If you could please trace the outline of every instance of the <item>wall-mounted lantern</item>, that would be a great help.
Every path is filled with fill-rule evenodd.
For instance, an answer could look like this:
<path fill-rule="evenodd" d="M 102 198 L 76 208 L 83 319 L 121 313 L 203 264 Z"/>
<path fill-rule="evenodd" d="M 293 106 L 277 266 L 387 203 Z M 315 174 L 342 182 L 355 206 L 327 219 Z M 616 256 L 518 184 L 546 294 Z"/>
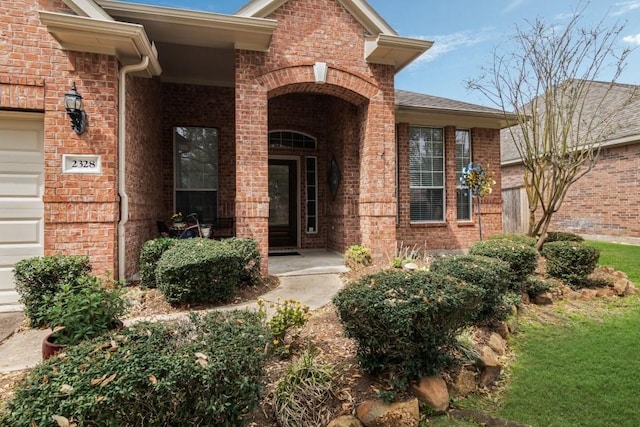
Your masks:
<path fill-rule="evenodd" d="M 70 91 L 65 94 L 64 103 L 67 113 L 71 120 L 71 127 L 77 134 L 81 134 L 85 131 L 87 120 L 87 116 L 83 108 L 83 97 L 77 92 L 75 82 L 74 82 Z"/>

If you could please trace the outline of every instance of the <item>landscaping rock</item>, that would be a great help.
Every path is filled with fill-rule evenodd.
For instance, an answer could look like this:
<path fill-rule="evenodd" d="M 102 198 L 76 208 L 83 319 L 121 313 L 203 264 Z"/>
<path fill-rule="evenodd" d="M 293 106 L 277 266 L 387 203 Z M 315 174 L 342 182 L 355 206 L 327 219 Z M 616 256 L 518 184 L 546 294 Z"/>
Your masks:
<path fill-rule="evenodd" d="M 506 350 L 506 342 L 499 334 L 494 332 L 489 336 L 488 345 L 496 354 L 501 355 L 505 354 Z"/>
<path fill-rule="evenodd" d="M 423 377 L 418 384 L 412 384 L 411 389 L 412 393 L 421 401 L 425 403 L 436 413 L 441 413 L 447 410 L 449 403 L 449 394 L 446 382 L 444 380 L 441 376 L 434 376 L 430 377 Z"/>
<path fill-rule="evenodd" d="M 576 300 L 581 298 L 581 294 L 579 292 L 575 291 L 568 286 L 564 285 L 561 290 L 562 292 L 562 298 L 566 299 L 567 300 Z"/>
<path fill-rule="evenodd" d="M 451 387 L 454 394 L 460 397 L 464 397 L 468 395 L 476 390 L 477 386 L 476 372 L 468 369 L 462 369 L 454 378 Z"/>
<path fill-rule="evenodd" d="M 608 288 L 600 288 L 596 289 L 597 293 L 596 292 L 596 297 L 600 298 L 605 297 L 610 297 L 614 295 L 616 295 L 616 291 L 615 291 L 611 288 L 606 287 Z"/>
<path fill-rule="evenodd" d="M 482 346 L 478 351 L 479 356 L 476 364 L 480 367 L 490 367 L 501 366 L 501 365 L 495 352 L 488 346 Z"/>
<path fill-rule="evenodd" d="M 581 298 L 584 300 L 592 300 L 596 298 L 597 296 L 597 291 L 594 289 L 581 289 L 580 292 Z"/>
<path fill-rule="evenodd" d="M 363 425 L 359 419 L 351 415 L 345 415 L 337 418 L 331 421 L 326 427 L 363 427 Z"/>
<path fill-rule="evenodd" d="M 482 368 L 479 379 L 478 384 L 481 387 L 490 387 L 494 385 L 500 378 L 502 370 L 502 366 L 489 366 Z"/>
<path fill-rule="evenodd" d="M 548 292 L 544 292 L 535 296 L 533 299 L 533 303 L 537 305 L 549 305 L 553 304 L 553 299 L 552 295 Z"/>
<path fill-rule="evenodd" d="M 477 363 L 481 370 L 479 381 L 479 386 L 484 387 L 490 387 L 499 379 L 502 371 L 502 366 L 495 352 L 489 346 L 482 346 L 479 352 L 479 356 Z"/>
<path fill-rule="evenodd" d="M 631 281 L 624 277 L 617 277 L 612 286 L 613 291 L 619 296 L 627 296 L 635 293 L 634 290 L 637 291 L 635 287 Z"/>
<path fill-rule="evenodd" d="M 504 321 L 500 321 L 495 329 L 498 334 L 504 339 L 507 340 L 509 337 L 510 333 L 508 324 Z"/>
<path fill-rule="evenodd" d="M 356 410 L 357 417 L 365 427 L 417 427 L 419 423 L 419 402 L 417 398 L 406 402 L 400 402 L 389 404 L 379 400 L 372 400 L 363 402 Z"/>
<path fill-rule="evenodd" d="M 403 267 L 405 270 L 414 271 L 418 269 L 418 268 L 417 264 L 413 263 L 408 263 L 403 266 Z"/>

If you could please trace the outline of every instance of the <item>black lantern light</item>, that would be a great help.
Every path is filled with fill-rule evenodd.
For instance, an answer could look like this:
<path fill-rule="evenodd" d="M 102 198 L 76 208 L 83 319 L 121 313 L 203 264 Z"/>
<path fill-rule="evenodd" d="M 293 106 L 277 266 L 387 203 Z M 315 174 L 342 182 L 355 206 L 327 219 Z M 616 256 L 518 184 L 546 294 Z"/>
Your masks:
<path fill-rule="evenodd" d="M 70 91 L 65 94 L 64 103 L 67 113 L 71 120 L 71 128 L 78 134 L 82 134 L 85 130 L 87 118 L 85 111 L 83 109 L 82 101 L 83 99 L 81 95 L 77 92 L 75 82 L 74 82 Z"/>

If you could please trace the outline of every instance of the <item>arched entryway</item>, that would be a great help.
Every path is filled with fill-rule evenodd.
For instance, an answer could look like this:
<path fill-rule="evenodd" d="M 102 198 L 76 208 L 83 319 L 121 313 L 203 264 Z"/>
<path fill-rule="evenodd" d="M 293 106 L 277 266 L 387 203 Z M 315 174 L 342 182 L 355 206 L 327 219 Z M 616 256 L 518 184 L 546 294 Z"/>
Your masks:
<path fill-rule="evenodd" d="M 358 207 L 360 192 L 360 153 L 363 141 L 362 126 L 366 106 L 354 104 L 336 96 L 317 93 L 288 93 L 268 99 L 269 152 L 269 250 L 294 247 L 304 249 L 326 248 L 338 251 L 361 241 Z"/>
<path fill-rule="evenodd" d="M 281 210 L 295 217 L 295 227 L 290 223 L 289 239 L 278 243 L 281 247 L 324 248 L 341 251 L 353 244 L 362 244 L 371 248 L 374 256 L 379 258 L 394 252 L 396 243 L 395 132 L 393 85 L 376 86 L 374 78 L 367 79 L 329 66 L 325 81 L 316 81 L 313 65 L 295 66 L 259 74 L 261 67 L 250 55 L 240 55 L 236 64 L 256 72 L 236 72 L 236 230 L 239 237 L 249 236 L 257 239 L 263 256 L 269 253 L 270 218 L 273 213 L 270 204 L 269 164 L 280 166 L 280 174 L 296 181 L 297 194 L 289 193 L 288 199 L 297 203 L 295 208 Z M 310 136 L 318 142 L 316 148 L 269 146 L 269 131 L 287 131 Z M 311 179 L 316 179 L 316 198 L 308 197 L 312 190 Z M 317 211 L 316 225 L 312 221 L 314 204 Z"/>

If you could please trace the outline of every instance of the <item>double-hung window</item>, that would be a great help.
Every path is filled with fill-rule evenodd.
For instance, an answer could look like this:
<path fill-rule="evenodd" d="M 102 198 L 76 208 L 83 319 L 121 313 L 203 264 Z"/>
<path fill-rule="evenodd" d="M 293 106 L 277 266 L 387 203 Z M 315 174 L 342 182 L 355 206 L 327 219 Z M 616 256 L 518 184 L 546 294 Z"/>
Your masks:
<path fill-rule="evenodd" d="M 445 163 L 444 148 L 444 132 L 442 128 L 419 127 L 410 127 L 409 145 L 410 163 L 409 171 L 410 177 L 410 221 L 415 222 L 437 222 L 444 221 L 445 203 L 445 176 L 444 167 Z"/>
<path fill-rule="evenodd" d="M 196 213 L 200 222 L 211 223 L 215 222 L 217 215 L 218 174 L 218 132 L 216 128 L 193 127 L 174 127 L 175 191 L 175 211 L 180 212 L 185 216 L 191 213 Z"/>
<path fill-rule="evenodd" d="M 472 213 L 472 197 L 471 193 L 467 187 L 463 185 L 461 180 L 464 168 L 471 163 L 471 145 L 470 132 L 467 130 L 456 130 L 456 159 L 457 193 L 457 202 L 456 206 L 457 210 L 457 220 L 462 221 L 470 221 Z"/>

